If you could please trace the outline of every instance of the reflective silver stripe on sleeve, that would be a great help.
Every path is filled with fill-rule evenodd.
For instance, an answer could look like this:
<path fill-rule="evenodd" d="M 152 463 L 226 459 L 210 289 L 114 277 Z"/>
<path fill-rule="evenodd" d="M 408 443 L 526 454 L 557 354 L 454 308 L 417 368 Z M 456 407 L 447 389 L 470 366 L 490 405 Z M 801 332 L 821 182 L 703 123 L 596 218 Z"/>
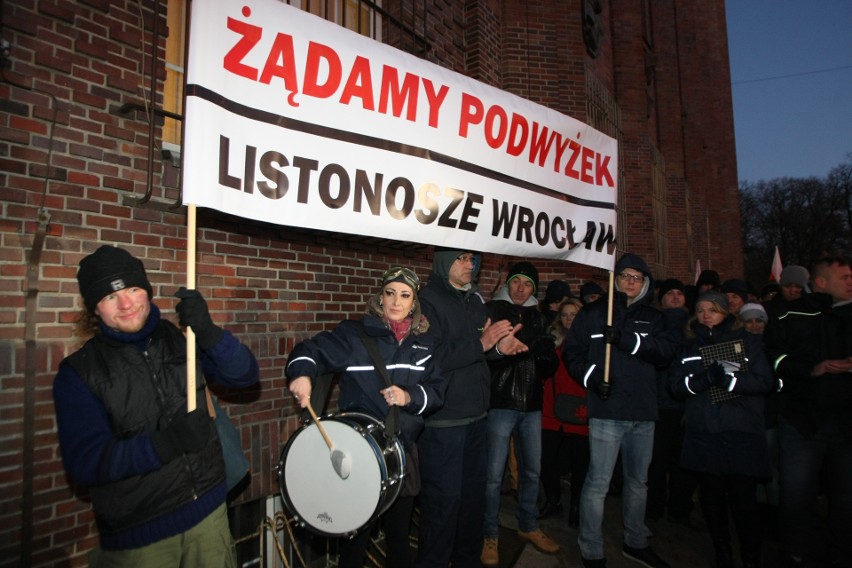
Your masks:
<path fill-rule="evenodd" d="M 597 365 L 593 364 L 592 365 L 588 370 L 585 375 L 584 374 L 583 381 L 584 387 L 588 388 L 588 380 L 591 374 L 596 367 L 596 366 Z"/>
<path fill-rule="evenodd" d="M 424 402 L 420 409 L 415 412 L 415 414 L 421 414 L 425 409 L 427 405 L 428 399 L 428 397 L 425 390 L 422 385 L 417 384 L 419 385 L 416 386 L 421 390 L 423 394 Z"/>
<path fill-rule="evenodd" d="M 429 360 L 432 356 L 431 354 L 426 357 L 415 362 L 416 365 L 421 366 Z"/>
<path fill-rule="evenodd" d="M 400 369 L 408 369 L 414 371 L 425 371 L 425 366 L 406 364 L 393 364 L 386 367 L 389 371 Z M 346 370 L 358 372 L 375 370 L 375 366 L 371 365 L 354 365 L 346 367 Z"/>
<path fill-rule="evenodd" d="M 783 359 L 787 357 L 787 354 L 782 354 L 775 360 L 773 365 L 773 369 L 777 374 L 778 368 Z"/>
<path fill-rule="evenodd" d="M 685 376 L 684 382 L 687 389 L 691 394 L 696 395 L 698 394 L 690 388 L 689 381 L 693 376 L 692 374 Z"/>
<path fill-rule="evenodd" d="M 634 334 L 636 338 L 636 342 L 634 347 L 630 354 L 635 355 L 638 351 L 640 347 L 641 343 L 641 335 L 638 333 L 634 332 Z"/>
<path fill-rule="evenodd" d="M 287 365 L 288 367 L 293 363 L 299 361 L 309 361 L 315 365 L 316 367 L 316 362 L 313 358 L 305 356 L 290 360 Z"/>

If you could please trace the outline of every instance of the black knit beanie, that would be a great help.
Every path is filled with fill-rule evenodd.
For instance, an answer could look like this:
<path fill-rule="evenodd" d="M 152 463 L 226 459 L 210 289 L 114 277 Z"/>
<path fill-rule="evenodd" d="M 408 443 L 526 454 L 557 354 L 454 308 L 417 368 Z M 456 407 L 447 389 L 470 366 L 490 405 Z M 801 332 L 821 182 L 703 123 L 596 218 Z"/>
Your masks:
<path fill-rule="evenodd" d="M 678 279 L 671 278 L 663 281 L 659 286 L 658 301 L 662 301 L 662 298 L 670 291 L 675 289 L 685 293 L 685 285 Z"/>
<path fill-rule="evenodd" d="M 536 268 L 531 263 L 524 261 L 514 264 L 508 271 L 506 282 L 507 282 L 516 276 L 523 276 L 532 282 L 534 287 L 533 294 L 537 292 L 539 284 L 539 274 Z"/>
<path fill-rule="evenodd" d="M 153 297 L 152 287 L 148 279 L 142 262 L 123 249 L 107 245 L 103 245 L 93 253 L 83 258 L 80 262 L 77 277 L 80 291 L 87 309 L 93 312 L 98 303 L 106 296 L 116 291 L 132 287 L 140 287 L 147 291 L 149 299 Z"/>
<path fill-rule="evenodd" d="M 729 279 L 724 282 L 721 287 L 721 291 L 724 293 L 733 293 L 739 296 L 745 302 L 749 302 L 748 291 L 748 283 L 742 279 Z"/>
<path fill-rule="evenodd" d="M 572 296 L 570 285 L 566 282 L 561 280 L 553 280 L 547 286 L 545 295 L 544 304 L 548 305 L 552 303 L 561 302 L 564 298 Z"/>
<path fill-rule="evenodd" d="M 700 273 L 698 278 L 696 282 L 696 286 L 709 285 L 716 287 L 722 284 L 718 272 L 713 270 L 705 269 Z"/>
<path fill-rule="evenodd" d="M 587 297 L 596 294 L 600 296 L 604 296 L 607 292 L 598 284 L 592 281 L 588 281 L 581 285 L 580 290 L 580 299 L 584 304 L 588 303 Z"/>

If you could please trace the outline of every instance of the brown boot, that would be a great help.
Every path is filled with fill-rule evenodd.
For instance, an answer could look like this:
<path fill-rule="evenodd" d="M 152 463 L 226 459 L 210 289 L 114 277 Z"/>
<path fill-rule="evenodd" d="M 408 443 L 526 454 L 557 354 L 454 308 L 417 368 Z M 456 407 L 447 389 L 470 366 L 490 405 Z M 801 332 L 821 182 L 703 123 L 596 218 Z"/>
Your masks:
<path fill-rule="evenodd" d="M 538 551 L 548 554 L 556 554 L 560 549 L 559 545 L 549 537 L 540 529 L 528 532 L 518 531 L 518 535 L 523 539 L 529 541 Z"/>
<path fill-rule="evenodd" d="M 482 564 L 487 567 L 494 567 L 499 566 L 498 539 L 496 538 L 485 538 L 484 541 L 481 557 Z"/>

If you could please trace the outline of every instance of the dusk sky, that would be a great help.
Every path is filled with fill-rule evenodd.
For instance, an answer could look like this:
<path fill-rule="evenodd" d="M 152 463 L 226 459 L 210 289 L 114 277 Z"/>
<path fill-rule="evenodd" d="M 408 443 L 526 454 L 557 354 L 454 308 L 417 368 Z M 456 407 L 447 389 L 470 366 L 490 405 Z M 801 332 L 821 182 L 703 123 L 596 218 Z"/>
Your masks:
<path fill-rule="evenodd" d="M 825 177 L 833 167 L 852 160 L 848 155 L 852 152 L 852 0 L 726 0 L 739 181 L 754 181 L 785 177 Z"/>

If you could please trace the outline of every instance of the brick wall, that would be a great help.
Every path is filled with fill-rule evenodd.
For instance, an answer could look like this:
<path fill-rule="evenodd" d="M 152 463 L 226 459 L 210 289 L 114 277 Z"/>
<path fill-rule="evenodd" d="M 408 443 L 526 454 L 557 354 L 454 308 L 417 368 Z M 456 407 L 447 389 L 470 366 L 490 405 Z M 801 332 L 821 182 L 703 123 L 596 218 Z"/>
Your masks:
<path fill-rule="evenodd" d="M 174 292 L 185 280 L 186 217 L 172 185 L 162 178 L 171 171 L 155 152 L 151 199 L 137 204 L 147 190 L 148 130 L 144 109 L 120 114 L 123 103 L 142 103 L 149 84 L 149 58 L 142 52 L 154 37 L 153 3 L 130 0 L 21 0 L 3 3 L 3 38 L 11 43 L 11 57 L 0 86 L 0 565 L 18 565 L 21 534 L 32 536 L 33 565 L 85 566 L 85 553 L 97 542 L 86 491 L 72 486 L 64 472 L 57 447 L 51 385 L 60 360 L 80 344 L 71 332 L 79 305 L 75 276 L 78 260 L 105 242 L 125 247 L 144 260 L 160 307 L 173 318 Z M 430 45 L 429 60 L 583 120 L 586 114 L 585 75 L 590 72 L 611 89 L 623 111 L 629 240 L 633 249 L 655 263 L 650 226 L 650 144 L 655 144 L 665 156 L 671 240 L 667 274 L 689 280 L 695 257 L 730 276 L 741 270 L 738 238 L 723 243 L 706 238 L 705 217 L 710 213 L 716 234 L 738 235 L 735 164 L 722 0 L 684 7 L 673 0 L 652 1 L 657 66 L 653 104 L 649 107 L 641 2 L 604 2 L 605 43 L 598 59 L 587 56 L 581 34 L 581 1 L 429 0 L 423 25 Z M 284 390 L 283 366 L 296 341 L 358 313 L 388 263 L 408 263 L 425 277 L 430 263 L 430 247 L 277 227 L 199 211 L 197 286 L 209 300 L 214 319 L 248 343 L 261 362 L 261 388 L 242 393 L 220 391 L 224 407 L 238 425 L 252 465 L 251 482 L 234 498 L 238 503 L 277 493 L 274 469 L 287 438 L 298 426 L 298 413 Z M 51 215 L 38 274 L 34 379 L 25 385 L 27 264 L 37 232 L 40 211 Z M 24 402 L 27 391 L 33 394 L 32 452 L 33 525 L 21 529 L 24 482 Z M 543 284 L 557 277 L 570 281 L 575 291 L 583 280 L 603 274 L 560 261 L 537 261 Z M 482 269 L 481 286 L 487 298 L 504 278 L 507 267 L 517 259 L 488 254 Z M 165 41 L 165 18 L 157 42 L 162 52 Z"/>

